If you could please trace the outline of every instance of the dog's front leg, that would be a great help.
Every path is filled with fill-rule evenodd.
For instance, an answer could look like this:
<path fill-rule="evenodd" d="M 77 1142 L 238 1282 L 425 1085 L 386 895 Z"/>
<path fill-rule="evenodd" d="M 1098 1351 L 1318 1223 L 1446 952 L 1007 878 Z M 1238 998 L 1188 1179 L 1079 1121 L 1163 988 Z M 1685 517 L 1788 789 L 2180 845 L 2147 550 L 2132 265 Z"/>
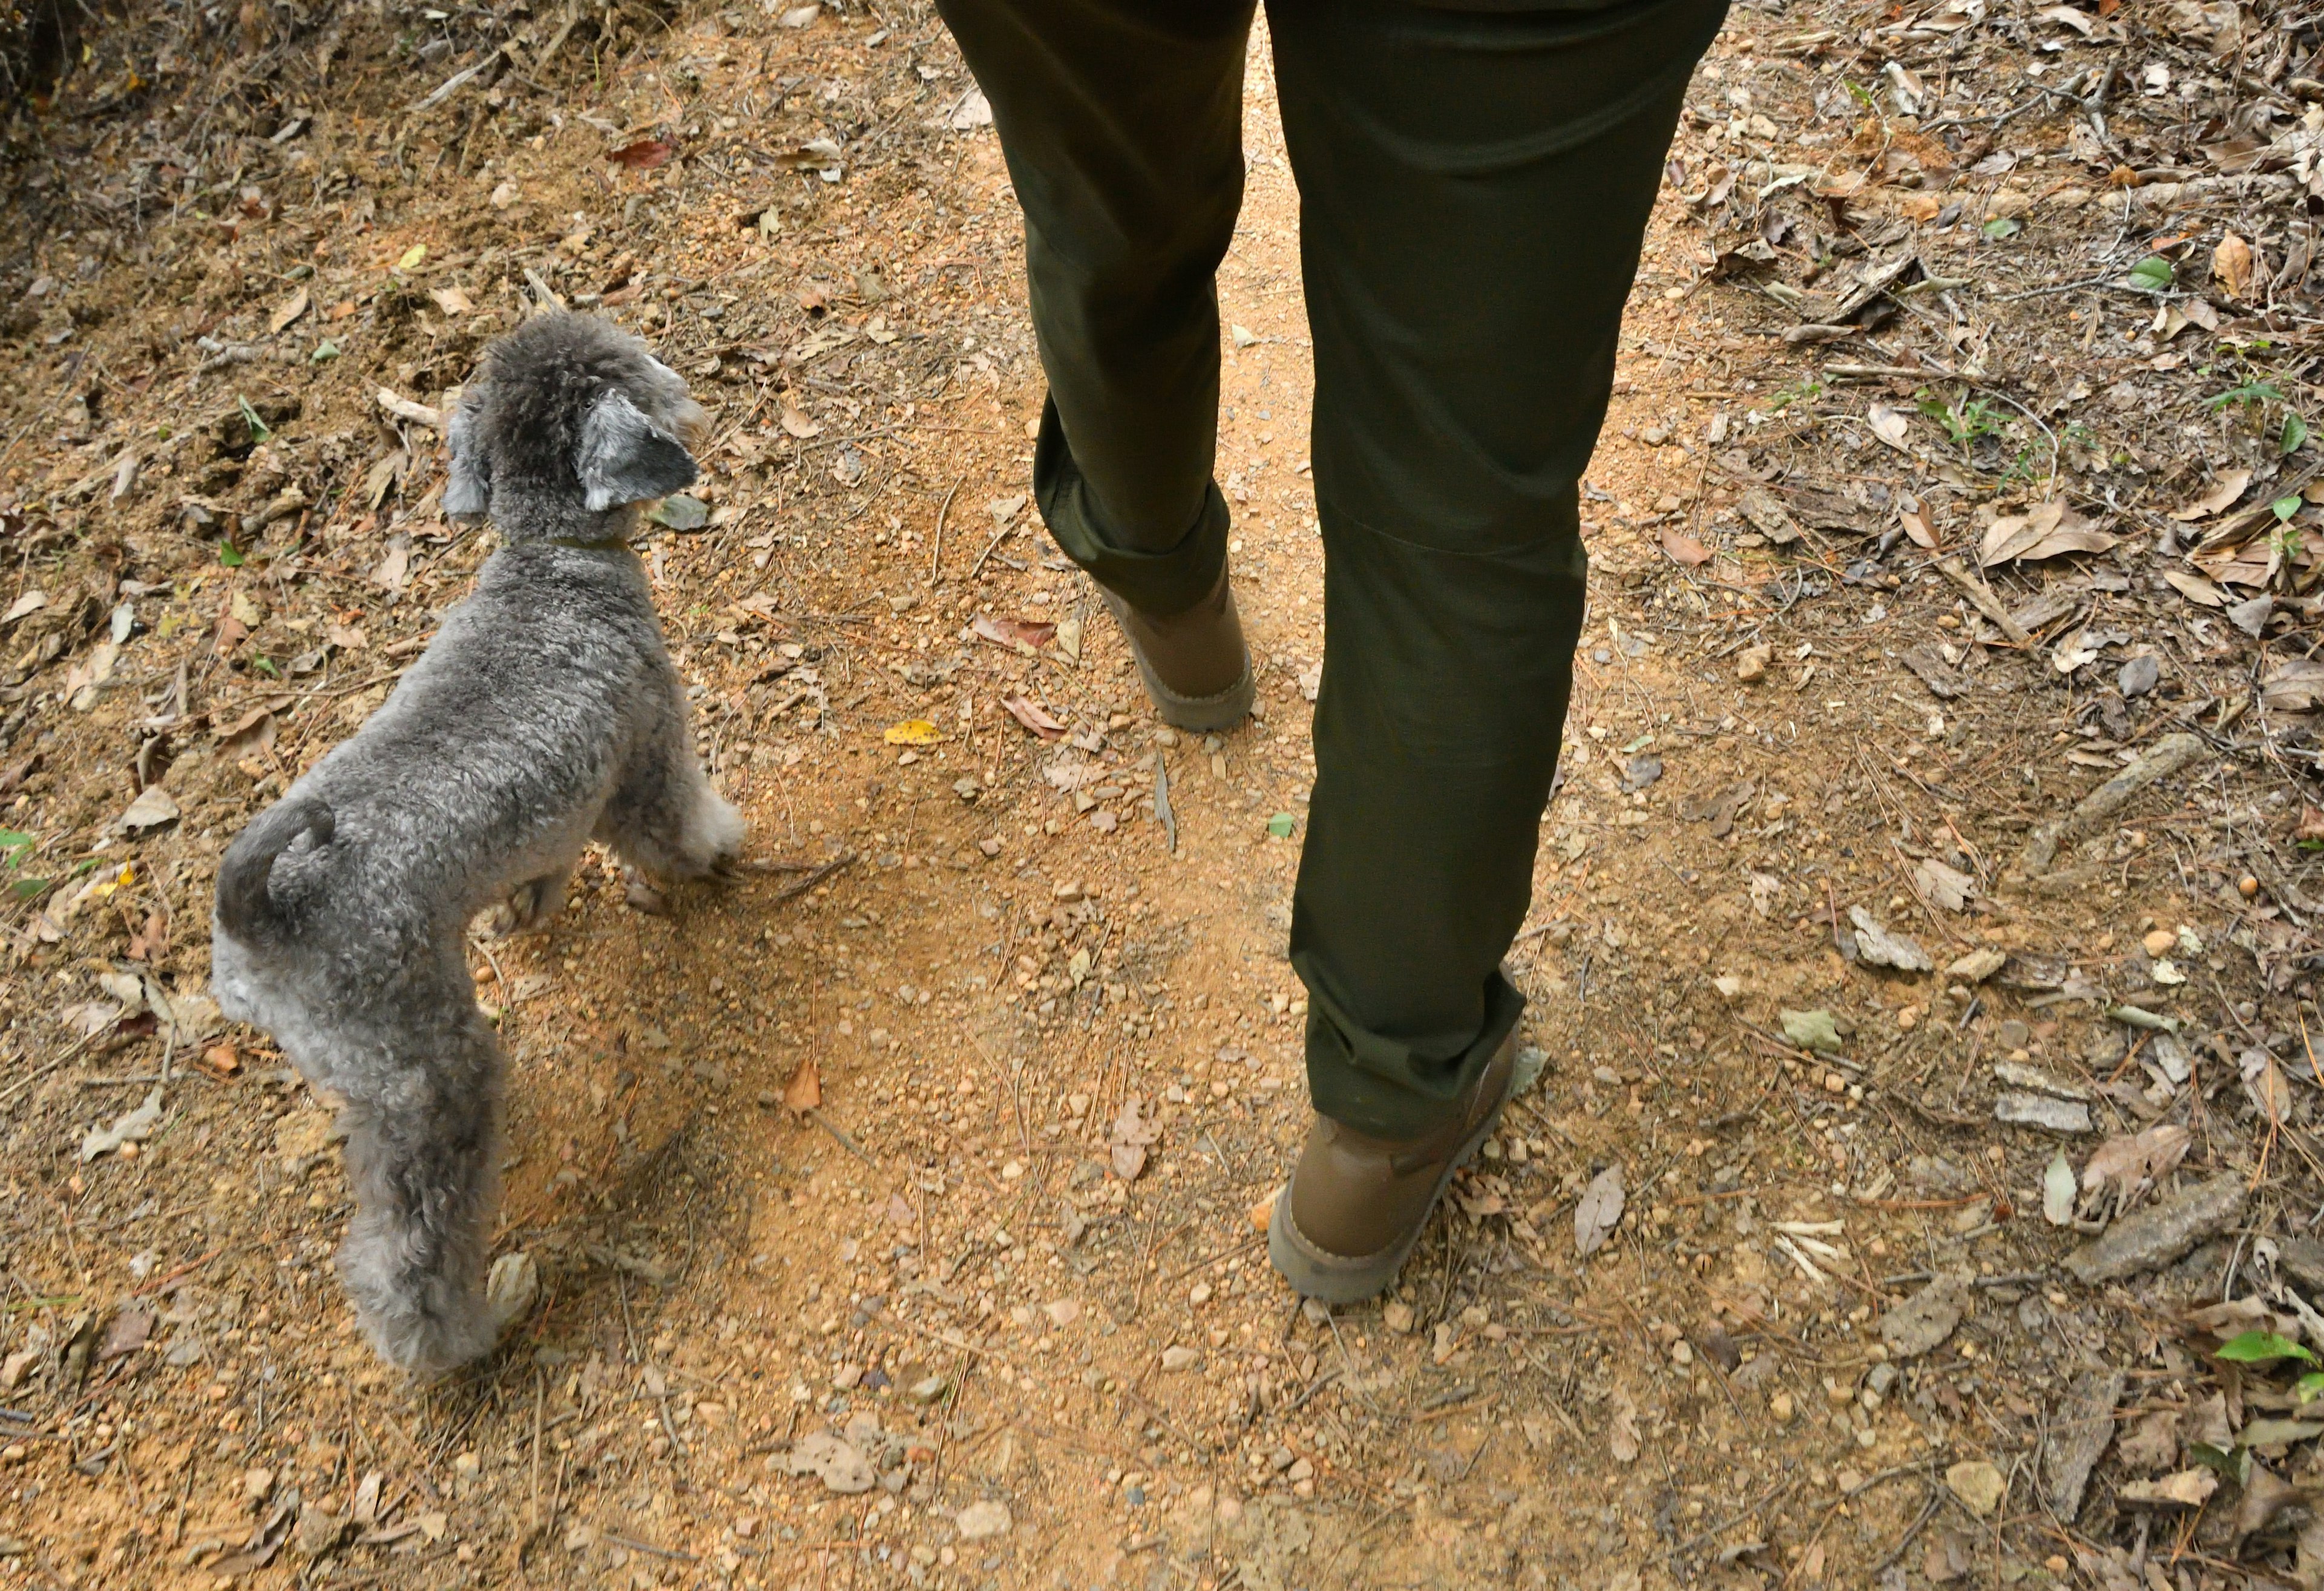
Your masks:
<path fill-rule="evenodd" d="M 497 1197 L 503 1059 L 468 989 L 417 991 L 404 1007 L 407 1025 L 377 1048 L 386 1062 L 376 1071 L 348 1078 L 346 1162 L 358 1207 L 340 1257 L 341 1271 L 362 1325 L 383 1357 L 419 1375 L 438 1374 L 481 1356 L 493 1347 L 508 1312 L 487 1297 L 485 1261 Z"/>

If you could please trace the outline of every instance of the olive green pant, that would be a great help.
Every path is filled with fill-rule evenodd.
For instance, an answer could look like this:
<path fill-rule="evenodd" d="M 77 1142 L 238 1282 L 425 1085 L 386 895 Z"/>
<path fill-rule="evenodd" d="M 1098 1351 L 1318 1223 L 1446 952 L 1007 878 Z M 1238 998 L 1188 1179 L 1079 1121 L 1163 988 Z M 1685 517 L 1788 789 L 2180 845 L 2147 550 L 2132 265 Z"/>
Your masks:
<path fill-rule="evenodd" d="M 1622 308 L 1689 73 L 1721 23 L 1726 0 L 1478 0 L 1443 6 L 1364 0 L 1269 0 L 1268 15 L 1282 122 L 1301 200 L 1303 274 L 1314 350 L 1314 478 L 1325 548 L 1326 659 L 1314 731 L 1317 770 L 1293 917 L 1291 959 L 1311 994 L 1305 1052 L 1315 1108 L 1365 1133 L 1411 1138 L 1443 1122 L 1517 1022 L 1523 1000 L 1499 968 L 1527 907 L 1539 824 L 1555 765 L 1586 594 L 1578 485 L 1605 415 Z M 1213 482 L 1221 352 L 1214 281 L 1241 203 L 1240 100 L 1252 0 L 939 0 L 987 98 L 1026 219 L 1031 309 L 1050 390 L 1035 457 L 1036 497 L 1057 544 L 1105 587 L 1157 615 L 1187 609 L 1211 589 L 1226 557 L 1228 507 Z"/>

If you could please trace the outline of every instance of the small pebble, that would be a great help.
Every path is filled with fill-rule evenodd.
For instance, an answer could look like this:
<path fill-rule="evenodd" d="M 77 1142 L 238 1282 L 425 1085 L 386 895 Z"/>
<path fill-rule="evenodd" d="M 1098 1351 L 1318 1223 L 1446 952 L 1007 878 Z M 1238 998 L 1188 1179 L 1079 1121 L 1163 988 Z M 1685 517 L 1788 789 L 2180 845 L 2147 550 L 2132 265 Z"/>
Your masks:
<path fill-rule="evenodd" d="M 2142 943 L 2147 954 L 2151 957 L 2160 958 L 2168 955 L 2176 946 L 2176 936 L 2167 930 L 2157 929 L 2144 934 Z"/>
<path fill-rule="evenodd" d="M 1794 1398 L 1790 1393 L 1780 1390 L 1769 1399 L 1769 1412 L 1779 1426 L 1788 1426 L 1794 1419 L 1796 1411 Z"/>

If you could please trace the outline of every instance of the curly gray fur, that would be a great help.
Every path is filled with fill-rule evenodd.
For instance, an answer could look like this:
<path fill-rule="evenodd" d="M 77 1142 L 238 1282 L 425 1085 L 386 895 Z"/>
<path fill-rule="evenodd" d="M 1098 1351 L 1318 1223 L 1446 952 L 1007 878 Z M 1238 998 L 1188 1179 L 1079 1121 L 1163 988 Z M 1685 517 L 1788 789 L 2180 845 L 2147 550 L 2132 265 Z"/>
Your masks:
<path fill-rule="evenodd" d="M 595 836 L 650 873 L 684 879 L 723 869 L 738 855 L 745 827 L 696 761 L 682 685 L 666 649 L 645 573 L 627 545 L 641 501 L 680 489 L 696 474 L 684 444 L 703 418 L 679 379 L 634 338 L 590 317 L 540 317 L 491 345 L 448 426 L 447 514 L 491 515 L 506 542 L 383 707 L 236 838 L 219 867 L 213 933 L 213 988 L 226 1012 L 270 1031 L 310 1082 L 346 1099 L 346 1160 L 358 1206 L 339 1264 L 362 1323 L 383 1356 L 416 1373 L 438 1373 L 489 1352 L 502 1327 L 485 1296 L 485 1263 L 495 1208 L 504 1060 L 475 999 L 462 941 L 473 915 L 504 901 L 521 924 L 554 906 L 577 853 Z"/>

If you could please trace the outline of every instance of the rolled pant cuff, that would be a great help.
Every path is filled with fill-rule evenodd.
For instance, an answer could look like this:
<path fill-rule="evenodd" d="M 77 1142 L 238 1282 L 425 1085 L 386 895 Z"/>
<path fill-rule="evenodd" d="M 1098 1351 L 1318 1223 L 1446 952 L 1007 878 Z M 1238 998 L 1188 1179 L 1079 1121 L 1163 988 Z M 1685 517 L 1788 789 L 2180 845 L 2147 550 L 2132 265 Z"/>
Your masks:
<path fill-rule="evenodd" d="M 1207 484 L 1200 511 L 1176 546 L 1159 551 L 1123 547 L 1106 534 L 1095 499 L 1073 456 L 1053 398 L 1045 403 L 1034 462 L 1035 495 L 1049 534 L 1062 551 L 1102 585 L 1142 614 L 1163 619 L 1191 609 L 1213 590 L 1225 566 L 1231 511 L 1215 482 Z"/>
<path fill-rule="evenodd" d="M 1406 1044 L 1365 1032 L 1299 967 L 1310 1000 L 1305 1051 L 1311 1100 L 1316 1111 L 1358 1132 L 1393 1142 L 1424 1137 L 1452 1116 L 1492 1055 L 1515 1029 L 1525 1007 L 1525 998 L 1501 971 L 1492 973 L 1484 990 L 1485 1020 L 1475 1040 L 1451 1060 L 1434 1059 Z"/>

